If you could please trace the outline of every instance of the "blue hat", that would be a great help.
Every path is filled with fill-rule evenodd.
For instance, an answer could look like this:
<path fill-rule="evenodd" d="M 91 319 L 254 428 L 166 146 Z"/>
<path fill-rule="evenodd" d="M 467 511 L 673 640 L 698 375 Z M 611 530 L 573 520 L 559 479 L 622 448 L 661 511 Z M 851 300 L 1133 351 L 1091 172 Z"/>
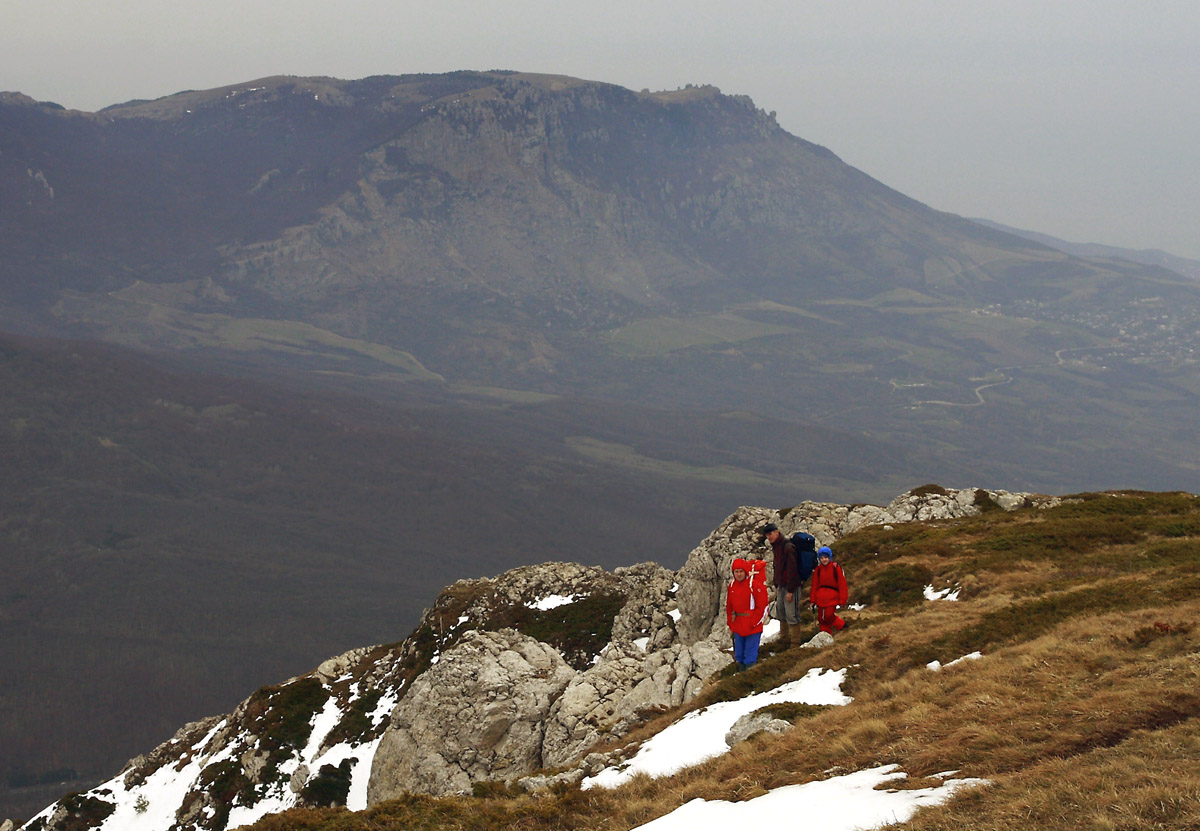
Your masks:
<path fill-rule="evenodd" d="M 823 556 L 829 556 L 832 560 L 833 553 L 830 547 L 826 546 L 823 546 L 818 549 L 818 557 Z"/>

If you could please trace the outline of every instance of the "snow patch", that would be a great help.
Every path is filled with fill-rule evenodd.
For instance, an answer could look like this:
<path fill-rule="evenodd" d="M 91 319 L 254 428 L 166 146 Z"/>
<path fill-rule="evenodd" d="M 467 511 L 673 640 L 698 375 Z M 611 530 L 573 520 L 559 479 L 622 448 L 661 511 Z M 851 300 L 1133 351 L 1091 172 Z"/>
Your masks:
<path fill-rule="evenodd" d="M 584 779 L 581 785 L 585 790 L 594 787 L 613 788 L 625 783 L 640 773 L 656 778 L 669 775 L 729 751 L 724 736 L 739 718 L 774 703 L 804 703 L 812 705 L 844 705 L 852 701 L 839 690 L 847 670 L 832 671 L 814 668 L 802 678 L 771 690 L 735 701 L 721 702 L 688 714 L 644 743 L 638 753 L 621 766 L 607 768 L 592 776 Z"/>
<path fill-rule="evenodd" d="M 638 828 L 644 831 L 727 831 L 731 828 L 790 827 L 801 817 L 804 827 L 820 828 L 824 831 L 856 831 L 909 821 L 920 807 L 936 805 L 946 801 L 961 789 L 986 785 L 987 779 L 947 779 L 937 786 L 913 790 L 892 788 L 880 790 L 879 786 L 908 777 L 894 765 L 886 765 L 824 780 L 778 788 L 760 797 L 737 803 L 695 799 L 672 812 Z"/>
<path fill-rule="evenodd" d="M 929 662 L 925 667 L 931 671 L 939 671 L 944 667 L 951 667 L 968 660 L 977 660 L 983 657 L 981 652 L 977 651 L 963 656 L 944 665 L 940 661 L 936 660 Z"/>
<path fill-rule="evenodd" d="M 554 594 L 526 603 L 526 607 L 542 611 L 547 611 L 565 605 L 576 602 L 585 596 L 575 594 L 567 596 Z"/>
<path fill-rule="evenodd" d="M 927 585 L 924 589 L 924 595 L 927 600 L 933 601 L 937 600 L 958 601 L 961 588 L 934 590 L 933 585 Z"/>

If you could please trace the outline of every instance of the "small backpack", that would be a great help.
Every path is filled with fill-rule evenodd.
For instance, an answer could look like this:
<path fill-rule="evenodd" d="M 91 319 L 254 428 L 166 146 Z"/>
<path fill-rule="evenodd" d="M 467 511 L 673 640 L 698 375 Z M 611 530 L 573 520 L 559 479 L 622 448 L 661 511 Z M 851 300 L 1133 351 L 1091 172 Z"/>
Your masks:
<path fill-rule="evenodd" d="M 816 545 L 816 540 L 811 534 L 801 531 L 797 531 L 789 538 L 796 550 L 797 556 L 797 565 L 800 576 L 801 584 L 810 577 L 814 570 L 817 562 Z"/>

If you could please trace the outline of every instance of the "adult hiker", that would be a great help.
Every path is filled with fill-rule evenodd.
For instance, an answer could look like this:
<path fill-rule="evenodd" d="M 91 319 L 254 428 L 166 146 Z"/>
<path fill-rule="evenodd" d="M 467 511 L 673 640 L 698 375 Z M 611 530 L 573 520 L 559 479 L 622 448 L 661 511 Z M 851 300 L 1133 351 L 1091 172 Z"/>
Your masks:
<path fill-rule="evenodd" d="M 813 572 L 810 593 L 810 600 L 816 612 L 820 631 L 832 633 L 846 628 L 850 624 L 836 614 L 837 609 L 846 604 L 848 599 L 848 587 L 845 576 L 840 564 L 833 560 L 832 550 L 827 546 L 822 546 L 818 551 L 817 565 Z"/>
<path fill-rule="evenodd" d="M 726 604 L 727 624 L 733 634 L 734 657 L 740 672 L 757 662 L 760 641 L 768 605 L 768 596 L 764 581 L 754 578 L 751 573 L 752 563 L 740 558 L 733 560 L 731 567 L 732 575 L 727 591 Z"/>
<path fill-rule="evenodd" d="M 774 617 L 779 620 L 780 629 L 778 640 L 780 647 L 786 648 L 793 643 L 792 633 L 795 628 L 796 642 L 800 639 L 799 627 L 800 591 L 801 582 L 796 549 L 790 540 L 784 536 L 775 523 L 768 523 L 761 528 L 761 532 L 772 548 L 774 556 L 773 569 L 773 581 L 776 591 L 775 596 Z"/>

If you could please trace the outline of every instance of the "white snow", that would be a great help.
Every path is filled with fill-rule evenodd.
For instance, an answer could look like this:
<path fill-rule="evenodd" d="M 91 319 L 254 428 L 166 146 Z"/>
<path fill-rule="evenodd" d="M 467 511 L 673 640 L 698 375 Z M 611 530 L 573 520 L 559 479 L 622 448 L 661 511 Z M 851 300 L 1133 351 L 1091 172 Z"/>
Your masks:
<path fill-rule="evenodd" d="M 760 641 L 760 644 L 775 640 L 779 637 L 780 625 L 779 621 L 772 618 L 765 623 Z"/>
<path fill-rule="evenodd" d="M 977 660 L 983 657 L 981 652 L 978 651 L 965 655 L 946 664 L 942 665 L 940 661 L 936 660 L 929 662 L 925 667 L 932 671 L 937 671 L 942 670 L 943 666 L 948 667 L 953 666 L 968 660 Z"/>
<path fill-rule="evenodd" d="M 956 601 L 959 599 L 959 595 L 961 588 L 952 589 L 948 588 L 941 590 L 934 590 L 933 585 L 927 585 L 924 589 L 924 595 L 927 600 L 933 601 L 937 600 Z"/>
<path fill-rule="evenodd" d="M 682 612 L 677 608 L 667 613 L 676 623 L 681 619 Z"/>
<path fill-rule="evenodd" d="M 205 749 L 226 723 L 222 721 L 192 746 L 189 762 L 178 771 L 173 763 L 165 765 L 147 777 L 143 784 L 126 789 L 123 776 L 118 776 L 88 793 L 115 804 L 115 811 L 96 827 L 96 831 L 163 831 L 175 824 L 176 812 L 206 767 L 234 757 L 244 749 L 244 741 L 233 736 L 220 751 L 205 753 Z M 381 740 L 355 745 L 342 742 L 320 753 L 321 745 L 344 716 L 345 706 L 360 697 L 359 685 L 353 685 L 348 700 L 339 705 L 336 696 L 330 696 L 312 720 L 312 729 L 305 747 L 278 766 L 285 779 L 304 765 L 315 776 L 323 765 L 339 766 L 346 759 L 352 760 L 350 788 L 346 805 L 351 810 L 365 810 L 367 800 L 367 786 L 374 755 Z M 286 781 L 277 783 L 259 797 L 253 806 L 235 805 L 231 808 L 227 828 L 232 829 L 251 824 L 269 814 L 285 810 L 297 804 L 298 798 Z M 398 702 L 400 687 L 383 694 L 368 717 L 376 728 L 386 720 Z M 48 818 L 58 803 L 38 815 Z"/>
<path fill-rule="evenodd" d="M 622 766 L 607 768 L 583 780 L 582 787 L 616 787 L 628 781 L 638 774 L 645 774 L 655 778 L 670 775 L 684 768 L 725 753 L 729 749 L 724 740 L 725 734 L 740 717 L 773 703 L 804 703 L 814 705 L 844 705 L 852 700 L 839 691 L 847 670 L 829 671 L 814 667 L 802 678 L 771 690 L 735 701 L 721 702 L 688 714 L 644 743 L 636 755 Z"/>
<path fill-rule="evenodd" d="M 647 831 L 727 831 L 731 828 L 766 828 L 799 826 L 827 831 L 858 831 L 908 821 L 919 807 L 939 804 L 947 800 L 959 789 L 987 784 L 986 779 L 949 779 L 934 787 L 911 790 L 879 789 L 881 785 L 906 778 L 896 765 L 886 765 L 824 780 L 778 788 L 760 797 L 743 802 L 692 800 L 669 814 L 637 828 Z"/>
<path fill-rule="evenodd" d="M 109 792 L 104 798 L 116 805 L 115 811 L 97 827 L 98 831 L 161 831 L 174 824 L 176 811 L 205 765 L 225 760 L 231 755 L 231 748 L 210 756 L 204 755 L 203 749 L 225 724 L 223 720 L 192 746 L 194 754 L 186 766 L 178 772 L 172 764 L 165 765 L 150 775 L 142 785 L 127 790 L 121 774 L 88 793 L 93 794 L 105 790 Z M 55 803 L 35 817 L 48 819 L 56 807 Z M 143 810 L 138 810 L 139 797 L 144 797 Z"/>
<path fill-rule="evenodd" d="M 568 596 L 553 594 L 525 604 L 528 608 L 530 608 L 542 611 L 546 611 L 575 602 L 583 597 L 579 595 L 572 595 Z"/>
<path fill-rule="evenodd" d="M 649 645 L 650 639 L 647 635 L 647 637 L 638 638 L 633 641 L 634 645 L 640 648 L 643 652 L 647 651 Z"/>

